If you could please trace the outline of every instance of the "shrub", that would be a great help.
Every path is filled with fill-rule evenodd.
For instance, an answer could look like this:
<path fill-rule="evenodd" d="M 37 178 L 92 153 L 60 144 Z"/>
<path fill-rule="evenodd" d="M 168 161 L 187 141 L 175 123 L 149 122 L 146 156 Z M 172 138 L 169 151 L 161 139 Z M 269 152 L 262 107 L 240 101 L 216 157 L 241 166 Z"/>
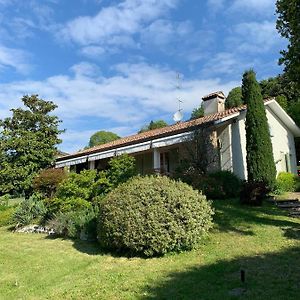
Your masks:
<path fill-rule="evenodd" d="M 108 194 L 104 200 L 100 205 L 100 211 L 98 233 L 99 242 L 102 246 L 120 251 L 124 250 L 132 252 L 134 254 L 142 254 L 148 256 L 162 255 L 171 251 L 176 251 L 189 250 L 195 247 L 207 233 L 212 226 L 212 216 L 213 212 L 211 207 L 204 195 L 194 190 L 188 185 L 184 183 L 175 181 L 165 177 L 147 176 L 149 177 L 136 177 L 124 184 L 122 184 Z"/>
<path fill-rule="evenodd" d="M 203 192 L 207 197 L 209 199 L 226 199 L 236 197 L 239 195 L 241 188 L 241 181 L 236 175 L 229 171 L 220 171 L 212 173 L 206 175 L 197 173 L 199 172 L 191 168 L 188 172 L 177 173 L 177 178 L 179 178 L 183 181 L 191 185 L 196 189 Z"/>
<path fill-rule="evenodd" d="M 294 192 L 297 190 L 299 182 L 299 177 L 291 173 L 285 172 L 280 172 L 277 177 L 276 182 L 276 193 L 290 192 Z"/>
<path fill-rule="evenodd" d="M 222 194 L 223 192 L 223 198 L 221 194 L 218 198 L 219 199 L 226 198 L 230 198 L 237 197 L 239 194 L 241 190 L 241 181 L 236 175 L 229 171 L 220 171 L 209 174 L 209 177 L 215 179 L 217 184 L 221 186 Z M 215 199 L 217 198 L 212 198 Z"/>
<path fill-rule="evenodd" d="M 8 194 L 6 194 L 0 197 L 0 211 L 1 209 L 2 208 L 6 208 L 8 206 L 10 198 L 10 195 Z"/>
<path fill-rule="evenodd" d="M 245 182 L 242 187 L 242 189 L 240 193 L 240 202 L 243 204 L 254 206 L 258 206 L 262 205 L 263 200 L 270 191 L 270 190 L 266 185 L 265 183 L 259 182 Z"/>
<path fill-rule="evenodd" d="M 6 206 L 5 208 L 0 209 L 0 227 L 3 226 L 7 226 L 13 224 L 13 215 L 16 209 L 14 206 L 10 207 Z"/>
<path fill-rule="evenodd" d="M 136 171 L 135 162 L 135 158 L 127 154 L 123 154 L 114 158 L 109 161 L 109 168 L 107 172 L 107 177 L 113 187 L 117 187 L 120 184 L 125 182 L 134 176 L 137 175 Z"/>
<path fill-rule="evenodd" d="M 88 201 L 92 199 L 93 193 L 93 186 L 95 182 L 97 174 L 96 170 L 82 170 L 79 174 L 75 173 L 70 173 L 69 177 L 58 186 L 57 191 L 55 195 L 56 198 L 64 199 L 71 198 L 80 198 Z"/>
<path fill-rule="evenodd" d="M 16 225 L 16 227 L 24 226 L 29 224 L 33 221 L 35 220 L 39 222 L 43 219 L 45 214 L 46 214 L 46 209 L 42 200 L 43 198 L 41 194 L 33 194 L 30 198 L 21 202 L 17 208 L 13 216 L 13 220 Z"/>
<path fill-rule="evenodd" d="M 68 198 L 58 198 L 54 197 L 56 198 L 49 198 L 44 201 L 47 212 L 45 216 L 46 220 L 50 219 L 54 217 L 54 215 L 58 214 L 59 212 L 64 213 L 75 211 L 83 210 L 91 207 L 91 203 L 88 201 L 81 198 L 70 197 Z"/>
<path fill-rule="evenodd" d="M 83 210 L 78 211 L 60 212 L 51 220 L 48 222 L 48 226 L 54 230 L 56 234 L 66 237 L 73 238 L 79 238 L 84 239 L 95 240 L 97 232 L 96 227 L 96 220 L 98 215 L 98 211 L 97 207 L 90 207 Z"/>
<path fill-rule="evenodd" d="M 64 181 L 67 177 L 67 174 L 64 169 L 57 169 L 51 168 L 53 169 L 47 169 L 43 170 L 34 178 L 33 183 L 34 190 L 41 193 L 46 197 L 52 198 L 57 189 L 59 184 Z"/>

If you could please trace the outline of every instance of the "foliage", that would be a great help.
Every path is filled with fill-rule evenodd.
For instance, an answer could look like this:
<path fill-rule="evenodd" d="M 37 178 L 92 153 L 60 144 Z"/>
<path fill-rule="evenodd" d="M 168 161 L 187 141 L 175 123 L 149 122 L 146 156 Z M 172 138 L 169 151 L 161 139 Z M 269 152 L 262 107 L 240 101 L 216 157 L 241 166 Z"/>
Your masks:
<path fill-rule="evenodd" d="M 208 199 L 225 199 L 237 197 L 239 195 L 241 188 L 241 182 L 239 178 L 230 171 L 219 171 L 212 173 L 208 174 L 204 174 L 200 173 L 195 170 L 190 169 L 190 170 L 184 173 L 177 173 L 176 177 L 189 184 L 194 188 L 200 191 L 205 194 Z"/>
<path fill-rule="evenodd" d="M 109 167 L 107 171 L 107 177 L 110 183 L 113 188 L 118 186 L 120 184 L 125 182 L 135 175 L 137 175 L 135 164 L 135 158 L 127 154 L 123 154 L 115 157 L 109 161 Z"/>
<path fill-rule="evenodd" d="M 1 208 L 2 207 L 7 207 L 8 205 L 8 201 L 9 203 L 10 195 L 8 194 L 6 194 L 0 197 L 0 210 Z"/>
<path fill-rule="evenodd" d="M 43 219 L 46 213 L 46 208 L 43 202 L 43 198 L 41 194 L 33 194 L 30 198 L 25 200 L 20 203 L 15 212 L 13 216 L 13 221 L 16 225 L 16 227 L 19 227 L 27 225 L 31 223 L 32 221 L 37 220 L 39 221 Z"/>
<path fill-rule="evenodd" d="M 93 187 L 96 180 L 97 174 L 96 170 L 84 170 L 79 173 L 80 174 L 71 172 L 66 180 L 63 181 L 58 187 L 55 196 L 57 198 L 63 199 L 74 198 L 80 198 L 84 200 L 90 201 L 93 196 Z"/>
<path fill-rule="evenodd" d="M 57 197 L 45 199 L 44 202 L 46 209 L 46 213 L 44 217 L 45 220 L 48 220 L 54 217 L 54 215 L 58 214 L 59 212 L 63 213 L 82 210 L 91 207 L 91 202 L 88 201 L 78 197 L 70 196 L 72 197 L 60 198 Z"/>
<path fill-rule="evenodd" d="M 290 105 L 289 109 L 289 113 L 290 115 L 298 126 L 300 126 L 300 101 L 296 102 L 294 102 Z"/>
<path fill-rule="evenodd" d="M 254 206 L 258 206 L 262 205 L 263 200 L 270 191 L 270 189 L 266 186 L 264 182 L 245 182 L 242 187 L 242 189 L 240 195 L 240 202 L 243 204 Z"/>
<path fill-rule="evenodd" d="M 237 107 L 243 104 L 242 97 L 242 92 L 241 87 L 234 87 L 229 93 L 225 101 L 225 106 L 228 110 L 228 108 Z"/>
<path fill-rule="evenodd" d="M 66 237 L 73 238 L 78 238 L 91 240 L 95 240 L 97 235 L 97 231 L 96 220 L 99 213 L 97 207 L 92 206 L 81 210 L 64 212 L 60 212 L 54 216 L 54 218 L 48 222 L 48 226 L 54 230 L 56 234 Z"/>
<path fill-rule="evenodd" d="M 206 126 L 202 126 L 196 129 L 192 132 L 191 136 L 186 139 L 183 145 L 183 150 L 180 159 L 181 163 L 176 173 L 183 174 L 195 173 L 200 174 L 207 174 L 210 170 L 214 168 L 218 160 L 219 156 L 215 139 L 213 130 L 209 127 L 210 123 Z"/>
<path fill-rule="evenodd" d="M 34 178 L 33 183 L 34 190 L 41 193 L 46 197 L 51 199 L 54 195 L 60 183 L 61 183 L 67 178 L 67 174 L 65 170 L 64 169 L 60 169 L 50 168 L 52 169 L 47 169 L 43 170 Z"/>
<path fill-rule="evenodd" d="M 225 171 L 219 171 L 209 174 L 209 177 L 215 179 L 217 185 L 221 187 L 224 194 L 224 196 L 222 197 L 217 197 L 214 199 L 234 198 L 238 196 L 240 192 L 241 188 L 241 181 L 236 175 L 229 171 L 223 170 Z"/>
<path fill-rule="evenodd" d="M 92 147 L 103 144 L 119 139 L 120 137 L 116 134 L 112 132 L 106 131 L 98 131 L 91 136 L 89 142 L 89 147 Z"/>
<path fill-rule="evenodd" d="M 15 213 L 16 207 L 14 206 L 8 207 L 10 206 L 0 206 L 0 228 L 1 226 L 5 226 L 12 225 L 13 223 L 13 221 L 12 221 L 14 213 Z"/>
<path fill-rule="evenodd" d="M 191 120 L 203 117 L 204 115 L 204 108 L 202 103 L 198 108 L 194 108 L 191 114 L 190 120 Z"/>
<path fill-rule="evenodd" d="M 58 129 L 60 121 L 57 117 L 51 114 L 57 107 L 53 102 L 39 99 L 37 95 L 32 95 L 21 98 L 25 108 L 12 109 L 12 116 L 0 121 L 1 136 L 0 143 L 0 190 L 5 193 L 20 193 L 24 191 L 28 196 L 32 189 L 32 181 L 39 171 L 48 167 L 53 163 L 57 152 L 56 145 L 62 141 L 57 137 L 62 131 Z"/>
<path fill-rule="evenodd" d="M 151 121 L 148 125 L 143 126 L 138 133 L 142 133 L 147 131 L 156 129 L 161 128 L 168 126 L 168 124 L 163 120 L 159 120 L 155 121 Z"/>
<path fill-rule="evenodd" d="M 300 90 L 300 28 L 299 24 L 300 16 L 300 4 L 299 0 L 277 0 L 276 6 L 278 7 L 276 11 L 278 15 L 276 27 L 281 36 L 287 39 L 289 43 L 287 49 L 280 52 L 282 56 L 279 62 L 280 64 L 284 64 L 285 66 L 284 70 L 287 75 L 291 81 L 295 82 Z"/>
<path fill-rule="evenodd" d="M 246 126 L 246 148 L 247 154 L 246 158 L 247 162 L 248 181 L 253 182 L 264 182 L 268 187 L 273 188 L 275 184 L 276 173 L 276 169 L 274 161 L 271 139 L 264 105 L 260 87 L 256 80 L 256 76 L 254 71 L 251 70 L 244 73 L 242 91 L 244 103 L 247 103 L 247 110 L 245 126 Z"/>
<path fill-rule="evenodd" d="M 196 247 L 212 226 L 212 216 L 213 212 L 205 197 L 186 184 L 181 182 L 177 182 L 166 177 L 160 177 L 151 176 L 147 177 L 136 177 L 125 184 L 119 185 L 116 189 L 109 193 L 100 206 L 99 228 L 98 235 L 99 240 L 102 246 L 117 250 L 128 250 L 135 254 L 142 254 L 148 256 L 162 255 L 171 251 L 176 251 L 189 250 Z"/>
<path fill-rule="evenodd" d="M 278 194 L 286 192 L 295 192 L 299 186 L 300 180 L 298 176 L 294 174 L 286 172 L 280 172 L 277 177 L 276 182 L 276 191 Z"/>

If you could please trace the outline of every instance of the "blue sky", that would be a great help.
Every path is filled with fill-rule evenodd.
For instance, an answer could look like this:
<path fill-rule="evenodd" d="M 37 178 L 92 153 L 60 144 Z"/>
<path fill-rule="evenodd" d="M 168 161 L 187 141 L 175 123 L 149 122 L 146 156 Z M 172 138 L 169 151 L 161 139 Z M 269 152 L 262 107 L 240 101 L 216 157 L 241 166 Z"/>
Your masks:
<path fill-rule="evenodd" d="M 259 80 L 279 74 L 282 70 L 277 64 L 280 50 L 285 47 L 286 41 L 280 38 L 275 27 L 275 0 L 125 0 L 121 1 L 113 0 L 26 0 L 0 0 L 0 119 L 10 115 L 9 109 L 20 106 L 20 98 L 25 94 L 39 94 L 42 98 L 54 101 L 58 106 L 56 113 L 63 121 L 62 127 L 66 129 L 66 133 L 62 135 L 63 142 L 60 148 L 68 152 L 73 152 L 85 146 L 91 134 L 98 130 L 110 130 L 123 136 L 135 133 L 143 125 L 151 120 L 164 119 L 172 124 L 172 116 L 177 108 L 177 97 L 182 98 L 185 118 L 189 118 L 192 109 L 200 105 L 202 96 L 217 90 L 223 90 L 226 94 L 231 88 L 240 84 L 242 74 L 245 69 L 254 68 Z M 181 74 L 181 90 L 176 89 L 176 73 Z"/>

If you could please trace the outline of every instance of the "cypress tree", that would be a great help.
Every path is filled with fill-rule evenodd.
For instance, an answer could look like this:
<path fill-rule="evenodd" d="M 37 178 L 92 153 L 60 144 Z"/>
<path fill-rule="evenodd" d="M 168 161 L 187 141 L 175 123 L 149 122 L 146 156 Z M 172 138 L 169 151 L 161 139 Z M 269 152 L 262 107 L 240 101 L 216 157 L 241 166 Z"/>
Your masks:
<path fill-rule="evenodd" d="M 246 141 L 248 182 L 263 182 L 270 188 L 274 187 L 276 176 L 276 169 L 274 161 L 272 145 L 271 140 L 267 118 L 260 87 L 256 79 L 256 73 L 252 70 L 244 72 L 242 84 L 242 90 L 243 102 L 247 104 L 246 125 Z"/>

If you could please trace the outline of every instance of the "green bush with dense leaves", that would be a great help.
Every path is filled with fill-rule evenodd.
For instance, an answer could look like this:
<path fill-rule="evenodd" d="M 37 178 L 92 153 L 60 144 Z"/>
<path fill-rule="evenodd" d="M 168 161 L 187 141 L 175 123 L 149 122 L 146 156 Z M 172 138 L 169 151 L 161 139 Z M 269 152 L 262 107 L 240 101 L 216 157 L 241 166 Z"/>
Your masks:
<path fill-rule="evenodd" d="M 275 192 L 279 194 L 281 193 L 288 192 L 294 192 L 298 190 L 300 182 L 300 180 L 298 176 L 294 174 L 287 172 L 280 172 L 277 177 L 276 180 L 276 188 Z"/>
<path fill-rule="evenodd" d="M 0 206 L 0 227 L 5 226 L 12 225 L 13 223 L 13 216 L 15 212 L 16 208 L 15 206 L 6 206 L 5 208 Z"/>
<path fill-rule="evenodd" d="M 62 182 L 58 187 L 55 196 L 57 198 L 63 199 L 74 198 L 80 198 L 88 201 L 92 199 L 93 195 L 93 186 L 96 180 L 97 174 L 96 170 L 84 170 L 79 173 L 70 173 L 67 179 Z"/>
<path fill-rule="evenodd" d="M 153 176 L 141 177 L 137 176 L 125 184 L 121 184 L 107 195 L 100 205 L 100 211 L 98 231 L 98 237 L 100 244 L 104 247 L 120 251 L 128 251 L 134 254 L 141 254 L 147 256 L 152 256 L 163 255 L 167 252 L 189 250 L 195 248 L 207 234 L 212 225 L 212 217 L 213 211 L 205 196 L 195 190 L 190 186 L 182 182 L 172 180 L 167 177 L 161 177 Z"/>
<path fill-rule="evenodd" d="M 27 225 L 34 221 L 38 222 L 39 223 L 44 217 L 46 213 L 46 208 L 43 201 L 43 196 L 40 194 L 33 194 L 30 198 L 25 200 L 21 202 L 14 213 L 13 217 L 13 221 L 17 228 L 18 227 L 19 227 Z"/>
<path fill-rule="evenodd" d="M 242 182 L 236 175 L 229 171 L 218 171 L 213 173 L 207 174 L 201 174 L 193 169 L 186 172 L 177 173 L 176 177 L 189 184 L 194 188 L 202 192 L 206 195 L 208 199 L 224 199 L 233 198 L 238 196 L 241 190 L 241 186 Z"/>
<path fill-rule="evenodd" d="M 92 204 L 88 201 L 81 198 L 72 197 L 64 198 L 59 198 L 53 197 L 55 198 L 49 198 L 44 200 L 45 208 L 46 206 L 46 212 L 45 219 L 48 220 L 54 217 L 54 215 L 58 214 L 59 212 L 64 213 L 75 211 L 79 211 L 88 208 L 90 208 Z"/>

